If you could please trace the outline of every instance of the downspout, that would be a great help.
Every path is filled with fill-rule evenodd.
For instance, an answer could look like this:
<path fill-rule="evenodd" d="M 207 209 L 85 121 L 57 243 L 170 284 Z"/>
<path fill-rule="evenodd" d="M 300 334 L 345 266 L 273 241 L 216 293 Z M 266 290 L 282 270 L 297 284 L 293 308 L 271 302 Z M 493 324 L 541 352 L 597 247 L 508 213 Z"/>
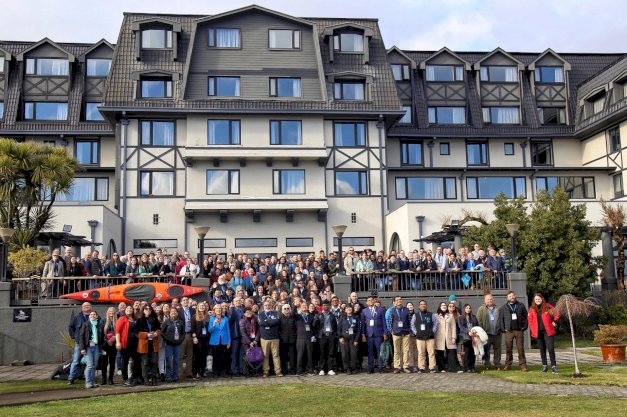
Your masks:
<path fill-rule="evenodd" d="M 433 150 L 435 143 L 436 137 L 433 137 L 433 140 L 428 143 L 429 153 L 429 159 L 430 163 L 429 167 L 432 168 L 433 168 Z"/>
<path fill-rule="evenodd" d="M 530 139 L 529 136 L 527 139 L 522 141 L 520 145 L 523 159 L 523 167 L 527 168 L 526 153 L 526 148 L 529 143 Z"/>
<path fill-rule="evenodd" d="M 123 118 L 121 121 L 122 127 L 122 137 L 123 154 L 122 173 L 123 171 L 122 180 L 122 228 L 121 232 L 122 248 L 121 253 L 126 253 L 126 225 L 127 203 L 127 168 L 128 148 L 127 144 L 128 138 L 127 139 L 129 121 L 126 117 L 126 112 L 123 112 Z"/>
<path fill-rule="evenodd" d="M 464 196 L 464 179 L 467 172 L 465 168 L 464 170 L 460 176 L 459 178 L 460 182 L 460 192 L 461 202 L 463 202 L 465 201 Z"/>
<path fill-rule="evenodd" d="M 378 130 L 379 144 L 379 163 L 380 185 L 380 205 L 382 225 L 382 237 L 383 249 L 384 253 L 387 253 L 386 230 L 385 214 L 386 210 L 385 198 L 386 198 L 384 191 L 386 189 L 386 185 L 384 182 L 384 171 L 383 173 L 384 165 L 383 151 L 384 129 L 384 125 L 383 116 L 379 114 L 379 120 L 376 125 Z"/>

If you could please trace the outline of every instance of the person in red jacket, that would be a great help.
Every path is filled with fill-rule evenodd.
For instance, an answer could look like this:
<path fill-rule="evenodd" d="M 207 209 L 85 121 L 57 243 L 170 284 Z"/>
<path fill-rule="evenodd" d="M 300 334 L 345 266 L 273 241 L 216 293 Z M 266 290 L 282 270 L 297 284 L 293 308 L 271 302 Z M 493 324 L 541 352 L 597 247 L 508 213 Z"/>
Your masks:
<path fill-rule="evenodd" d="M 528 313 L 528 323 L 531 337 L 538 340 L 543 368 L 542 372 L 548 371 L 546 350 L 548 350 L 551 364 L 552 373 L 557 374 L 558 372 L 556 362 L 554 344 L 554 337 L 559 319 L 559 315 L 552 305 L 548 303 L 540 293 L 536 293 L 532 304 Z"/>

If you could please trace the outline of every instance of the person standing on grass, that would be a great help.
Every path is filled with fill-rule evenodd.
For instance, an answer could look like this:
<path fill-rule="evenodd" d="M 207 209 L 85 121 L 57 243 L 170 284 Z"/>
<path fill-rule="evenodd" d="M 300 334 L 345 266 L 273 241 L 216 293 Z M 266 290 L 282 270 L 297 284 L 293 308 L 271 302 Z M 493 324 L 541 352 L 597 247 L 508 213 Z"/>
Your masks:
<path fill-rule="evenodd" d="M 528 372 L 524 348 L 524 332 L 528 326 L 528 315 L 526 307 L 521 303 L 516 300 L 515 292 L 510 290 L 507 294 L 507 303 L 499 309 L 499 330 L 505 334 L 505 338 L 506 354 L 505 365 L 502 369 L 505 371 L 511 370 L 513 359 L 513 344 L 515 339 L 518 353 L 518 358 L 520 367 L 523 372 Z"/>
<path fill-rule="evenodd" d="M 543 368 L 542 372 L 548 372 L 547 359 L 547 350 L 548 350 L 551 364 L 552 374 L 558 374 L 556 362 L 554 343 L 554 337 L 556 333 L 557 323 L 559 320 L 559 315 L 552 305 L 548 303 L 540 293 L 536 293 L 532 304 L 528 313 L 528 321 L 531 337 L 538 340 Z"/>
<path fill-rule="evenodd" d="M 94 383 L 96 370 L 101 349 L 102 349 L 105 337 L 104 330 L 104 325 L 99 319 L 97 312 L 91 311 L 89 315 L 89 320 L 84 323 L 81 327 L 79 337 L 80 353 L 86 357 L 85 382 L 85 388 L 95 388 L 99 386 Z"/>
<path fill-rule="evenodd" d="M 474 327 L 479 325 L 476 317 L 472 312 L 472 307 L 467 303 L 464 307 L 463 314 L 458 319 L 459 337 L 463 345 L 464 349 L 463 365 L 466 372 L 473 373 L 475 372 L 475 354 L 473 346 L 473 337 L 476 334 L 470 330 Z"/>
<path fill-rule="evenodd" d="M 166 368 L 165 383 L 178 382 L 179 372 L 179 362 L 181 346 L 183 342 L 185 334 L 184 331 L 184 323 L 179 318 L 179 314 L 177 308 L 173 308 L 169 312 L 170 316 L 169 320 L 164 320 L 161 326 L 162 335 L 165 345 L 165 362 Z"/>
<path fill-rule="evenodd" d="M 83 324 L 89 320 L 89 316 L 92 310 L 92 305 L 88 302 L 84 302 L 81 306 L 81 312 L 73 317 L 69 325 L 68 331 L 70 336 L 75 342 L 69 376 L 68 377 L 68 385 L 74 384 L 74 382 L 77 377 L 79 361 L 81 360 L 80 345 L 80 331 Z"/>
<path fill-rule="evenodd" d="M 493 366 L 497 369 L 499 369 L 501 365 L 501 351 L 502 337 L 499 325 L 500 312 L 494 302 L 493 294 L 486 294 L 484 297 L 484 304 L 480 306 L 477 312 L 477 319 L 479 324 L 488 335 L 488 341 L 484 346 L 483 364 L 486 369 L 489 369 L 492 365 L 490 361 L 490 347 L 493 351 Z"/>

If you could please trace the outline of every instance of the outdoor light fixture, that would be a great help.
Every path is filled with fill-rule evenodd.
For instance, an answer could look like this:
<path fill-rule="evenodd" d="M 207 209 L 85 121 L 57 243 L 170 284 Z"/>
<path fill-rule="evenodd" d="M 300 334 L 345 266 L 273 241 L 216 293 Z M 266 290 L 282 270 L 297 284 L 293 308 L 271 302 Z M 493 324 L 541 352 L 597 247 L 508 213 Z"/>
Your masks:
<path fill-rule="evenodd" d="M 343 271 L 343 267 L 342 246 L 342 237 L 346 231 L 347 227 L 346 225 L 333 225 L 332 228 L 337 236 L 338 238 L 338 263 L 339 267 L 338 271 L 338 275 L 342 275 Z"/>
<path fill-rule="evenodd" d="M 200 276 L 203 277 L 204 271 L 204 241 L 205 237 L 210 229 L 210 227 L 206 226 L 195 226 L 195 230 L 199 237 L 200 241 L 200 250 L 198 262 L 200 267 Z"/>

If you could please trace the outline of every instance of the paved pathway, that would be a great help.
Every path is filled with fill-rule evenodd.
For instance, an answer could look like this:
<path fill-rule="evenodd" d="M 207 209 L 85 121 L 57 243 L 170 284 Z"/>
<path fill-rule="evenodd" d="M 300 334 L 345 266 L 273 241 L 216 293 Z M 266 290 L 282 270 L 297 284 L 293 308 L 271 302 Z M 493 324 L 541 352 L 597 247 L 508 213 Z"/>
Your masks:
<path fill-rule="evenodd" d="M 117 385 L 90 390 L 76 389 L 0 395 L 0 406 L 14 405 L 53 400 L 92 397 L 144 391 L 149 391 L 198 386 L 210 387 L 217 386 L 252 386 L 286 384 L 320 384 L 336 386 L 353 386 L 418 391 L 430 390 L 440 392 L 456 392 L 531 395 L 558 395 L 603 396 L 619 398 L 627 398 L 627 387 L 611 387 L 605 386 L 556 384 L 552 385 L 530 384 L 523 384 L 511 382 L 481 374 L 406 374 L 394 375 L 390 373 L 378 374 L 361 373 L 357 375 L 315 376 L 311 377 L 257 378 L 237 378 L 211 379 L 201 382 L 188 382 L 177 384 L 163 384 L 156 387 L 138 387 L 128 388 Z M 56 365 L 33 365 L 26 367 L 0 367 L 0 382 L 48 379 Z M 577 358 L 583 363 L 599 362 L 600 358 L 582 353 Z M 572 362 L 572 353 L 561 351 L 558 355 L 558 363 Z M 532 351 L 527 355 L 529 364 L 539 363 L 539 353 Z"/>

